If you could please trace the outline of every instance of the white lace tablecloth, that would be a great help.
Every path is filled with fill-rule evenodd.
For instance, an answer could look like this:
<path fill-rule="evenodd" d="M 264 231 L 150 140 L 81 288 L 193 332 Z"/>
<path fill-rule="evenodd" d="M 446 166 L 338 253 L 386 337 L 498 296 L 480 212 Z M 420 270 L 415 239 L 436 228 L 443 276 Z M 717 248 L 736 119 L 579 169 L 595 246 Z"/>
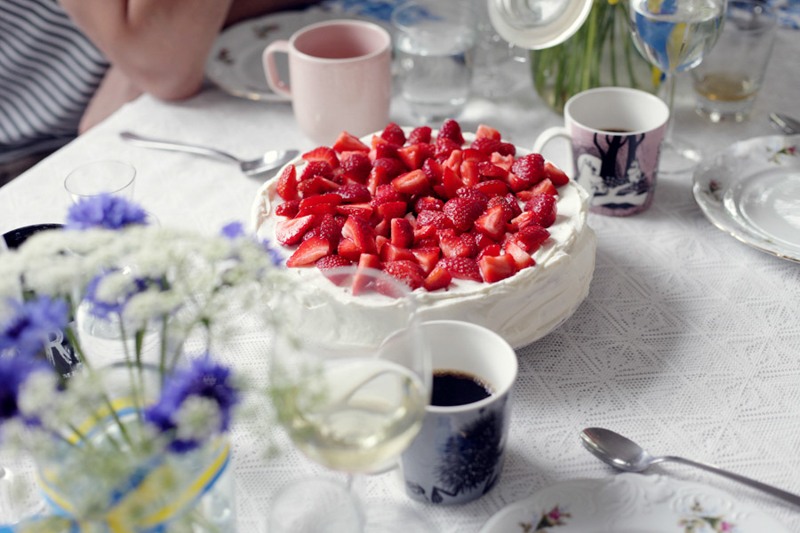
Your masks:
<path fill-rule="evenodd" d="M 506 465 L 500 483 L 484 498 L 465 506 L 445 508 L 421 505 L 407 500 L 394 472 L 363 479 L 360 487 L 368 509 L 392 501 L 420 511 L 442 532 L 477 532 L 493 513 L 547 485 L 569 479 L 611 476 L 613 472 L 583 450 L 577 434 L 586 426 L 605 426 L 645 444 L 654 453 L 680 455 L 709 462 L 800 494 L 800 265 L 758 252 L 716 229 L 705 219 L 691 197 L 691 176 L 660 177 L 654 202 L 648 212 L 628 218 L 589 217 L 598 237 L 597 265 L 589 296 L 570 320 L 542 340 L 519 350 L 520 370 Z M 124 130 L 216 146 L 248 159 L 270 148 L 314 148 L 295 126 L 290 105 L 244 101 L 209 87 L 196 97 L 182 103 L 163 103 L 147 96 L 139 99 L 0 190 L 0 233 L 29 224 L 61 221 L 70 202 L 62 183 L 69 170 L 89 161 L 110 158 L 131 162 L 138 170 L 134 196 L 165 225 L 185 227 L 212 234 L 232 219 L 246 221 L 259 181 L 241 176 L 236 166 L 194 156 L 139 148 L 123 143 L 117 135 Z M 800 36 L 791 30 L 781 30 L 766 82 L 749 122 L 711 126 L 693 113 L 691 91 L 682 79 L 677 105 L 675 132 L 713 153 L 738 140 L 775 133 L 766 122 L 769 110 L 800 114 L 796 91 L 800 85 Z M 325 473 L 285 445 L 282 455 L 266 463 L 261 457 L 265 442 L 240 429 L 235 444 L 241 532 L 264 531 L 267 506 L 276 490 L 291 479 Z M 544 107 L 529 85 L 501 102 L 474 99 L 459 121 L 467 131 L 482 123 L 493 125 L 518 145 L 530 147 L 539 132 L 563 120 Z M 715 486 L 763 509 L 794 531 L 800 531 L 800 509 L 710 474 L 668 464 L 654 471 Z M 226 358 L 252 375 L 264 375 L 267 357 L 263 332 L 237 338 Z M 400 101 L 393 102 L 392 121 L 413 126 Z M 562 162 L 564 154 L 556 143 L 549 157 Z"/>

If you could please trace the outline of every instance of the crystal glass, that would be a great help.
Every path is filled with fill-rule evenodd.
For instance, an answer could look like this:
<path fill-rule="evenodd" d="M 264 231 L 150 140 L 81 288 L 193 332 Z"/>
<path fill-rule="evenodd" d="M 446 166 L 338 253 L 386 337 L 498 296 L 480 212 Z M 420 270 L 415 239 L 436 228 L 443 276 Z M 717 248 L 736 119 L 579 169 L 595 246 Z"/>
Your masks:
<path fill-rule="evenodd" d="M 280 298 L 281 322 L 275 334 L 270 378 L 279 419 L 295 446 L 313 461 L 327 468 L 351 474 L 377 472 L 390 468 L 420 430 L 430 396 L 431 373 L 429 356 L 421 340 L 413 298 L 406 285 L 380 271 L 361 267 L 343 267 L 324 271 L 326 278 L 296 284 Z M 298 531 L 305 527 L 310 531 L 324 531 L 323 524 L 307 524 L 314 519 L 311 509 L 332 508 L 323 519 L 344 531 L 364 531 L 364 517 L 351 492 L 329 482 L 312 479 L 293 485 L 278 496 L 270 515 L 271 531 Z M 352 298 L 361 298 L 375 308 L 378 319 L 365 323 L 348 314 L 348 304 Z M 330 501 L 341 502 L 330 508 Z"/>
<path fill-rule="evenodd" d="M 703 157 L 697 148 L 673 138 L 672 133 L 675 85 L 675 74 L 694 68 L 700 64 L 704 56 L 715 44 L 722 28 L 725 0 L 629 0 L 632 36 L 635 45 L 641 54 L 654 66 L 665 73 L 666 100 L 670 111 L 670 121 L 661 149 L 659 172 L 663 174 L 679 173 L 691 170 Z"/>
<path fill-rule="evenodd" d="M 64 183 L 65 188 L 74 202 L 102 194 L 122 195 L 129 200 L 133 199 L 133 193 L 136 171 L 134 167 L 124 162 L 113 160 L 102 160 L 84 164 L 70 172 L 67 176 Z"/>

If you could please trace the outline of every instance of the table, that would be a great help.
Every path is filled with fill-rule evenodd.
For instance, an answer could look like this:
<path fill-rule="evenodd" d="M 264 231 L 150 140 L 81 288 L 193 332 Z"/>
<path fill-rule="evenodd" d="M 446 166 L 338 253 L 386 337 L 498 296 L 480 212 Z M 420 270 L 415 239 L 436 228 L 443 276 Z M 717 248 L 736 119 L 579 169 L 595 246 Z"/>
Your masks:
<path fill-rule="evenodd" d="M 378 509 L 380 503 L 398 503 L 421 512 L 443 533 L 477 532 L 493 513 L 549 484 L 570 479 L 610 476 L 614 472 L 584 451 L 577 436 L 584 426 L 608 426 L 642 443 L 653 452 L 685 456 L 712 463 L 800 494 L 800 265 L 756 251 L 714 228 L 703 216 L 691 196 L 691 175 L 660 176 L 654 202 L 649 211 L 629 218 L 589 217 L 598 237 L 597 264 L 589 295 L 571 319 L 545 338 L 519 350 L 520 368 L 506 465 L 500 483 L 482 499 L 461 507 L 434 507 L 408 502 L 393 472 L 361 479 L 359 487 L 369 509 Z M 142 149 L 123 143 L 117 135 L 124 130 L 216 146 L 248 159 L 270 148 L 314 148 L 295 126 L 289 104 L 269 104 L 240 100 L 208 85 L 198 96 L 181 103 L 165 103 L 144 95 L 0 190 L 0 233 L 29 224 L 62 221 L 69 201 L 62 182 L 69 170 L 88 161 L 109 158 L 132 162 L 138 171 L 134 197 L 165 224 L 214 234 L 230 220 L 248 221 L 251 200 L 262 182 L 242 176 L 236 166 L 188 155 Z M 800 39 L 795 31 L 780 30 L 764 88 L 749 122 L 712 126 L 694 114 L 688 80 L 681 78 L 676 106 L 676 133 L 714 153 L 736 140 L 774 133 L 766 119 L 772 110 L 798 114 L 796 88 L 800 86 Z M 271 496 L 285 481 L 314 474 L 328 475 L 285 445 L 283 454 L 266 464 L 260 458 L 264 442 L 237 434 L 235 452 L 241 531 L 264 531 L 264 518 Z M 475 98 L 459 120 L 466 131 L 484 122 L 497 128 L 518 145 L 531 146 L 537 134 L 563 119 L 544 107 L 529 85 L 499 103 Z M 721 488 L 782 521 L 791 530 L 800 531 L 800 509 L 704 472 L 669 464 L 652 471 Z M 254 373 L 265 372 L 264 334 L 256 331 L 236 339 L 226 357 L 240 369 Z M 413 125 L 401 102 L 394 99 L 390 118 L 401 125 Z M 555 142 L 548 157 L 563 164 L 565 150 Z"/>

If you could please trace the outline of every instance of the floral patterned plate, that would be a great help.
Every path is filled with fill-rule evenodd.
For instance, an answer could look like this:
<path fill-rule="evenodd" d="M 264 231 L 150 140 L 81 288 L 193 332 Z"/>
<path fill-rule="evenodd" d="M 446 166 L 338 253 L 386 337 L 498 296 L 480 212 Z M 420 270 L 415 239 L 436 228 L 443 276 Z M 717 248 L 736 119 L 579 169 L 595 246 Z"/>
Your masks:
<path fill-rule="evenodd" d="M 225 91 L 235 96 L 248 99 L 275 102 L 289 101 L 286 97 L 273 93 L 267 84 L 262 64 L 262 54 L 267 45 L 276 40 L 288 40 L 295 31 L 307 25 L 330 19 L 331 15 L 318 11 L 291 11 L 272 14 L 247 20 L 225 29 L 218 37 L 213 46 L 206 64 L 205 72 L 208 79 Z M 283 79 L 288 79 L 288 65 L 285 57 L 278 55 L 278 69 Z"/>
<path fill-rule="evenodd" d="M 788 529 L 762 513 L 754 506 L 745 506 L 726 493 L 703 485 L 677 480 L 663 476 L 624 473 L 608 478 L 569 481 L 543 489 L 529 498 L 506 507 L 487 522 L 479 533 L 766 533 L 789 533 Z"/>
<path fill-rule="evenodd" d="M 714 225 L 750 246 L 788 260 L 800 262 L 800 135 L 784 136 L 777 135 L 750 139 L 735 143 L 715 156 L 701 163 L 695 172 L 693 190 L 694 197 L 704 214 Z"/>

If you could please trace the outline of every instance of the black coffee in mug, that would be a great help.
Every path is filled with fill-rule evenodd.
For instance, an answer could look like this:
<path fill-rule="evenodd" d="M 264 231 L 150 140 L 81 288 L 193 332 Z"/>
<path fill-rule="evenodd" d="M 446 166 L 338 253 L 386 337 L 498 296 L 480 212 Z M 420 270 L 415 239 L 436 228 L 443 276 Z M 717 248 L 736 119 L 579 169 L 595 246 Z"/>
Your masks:
<path fill-rule="evenodd" d="M 434 370 L 431 405 L 438 406 L 458 406 L 476 402 L 491 396 L 494 392 L 493 388 L 481 378 L 465 372 L 450 370 Z"/>

